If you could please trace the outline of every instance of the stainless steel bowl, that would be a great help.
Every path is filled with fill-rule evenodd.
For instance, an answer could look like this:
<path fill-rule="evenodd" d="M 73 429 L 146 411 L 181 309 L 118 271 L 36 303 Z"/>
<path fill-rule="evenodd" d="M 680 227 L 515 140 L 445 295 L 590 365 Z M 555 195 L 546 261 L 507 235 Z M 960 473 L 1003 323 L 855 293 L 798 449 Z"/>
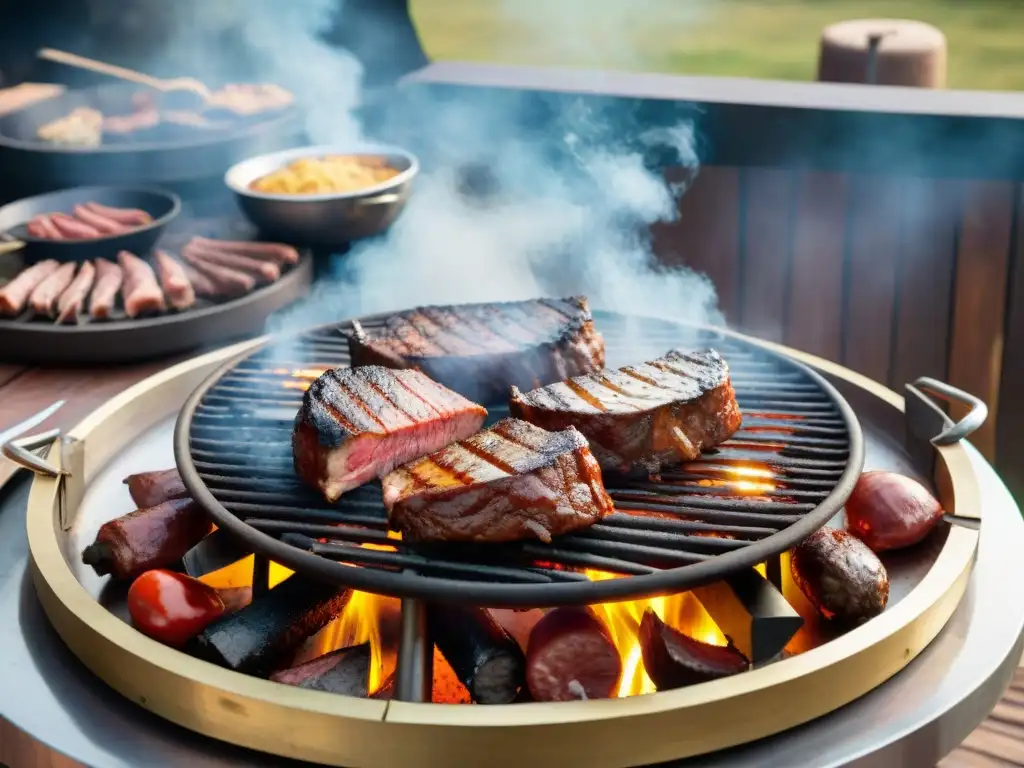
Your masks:
<path fill-rule="evenodd" d="M 397 147 L 370 143 L 313 146 L 287 150 L 254 157 L 237 164 L 228 170 L 224 177 L 225 183 L 234 193 L 242 212 L 265 236 L 295 244 L 321 247 L 338 246 L 351 241 L 381 233 L 393 223 L 403 209 L 411 191 L 412 182 L 419 170 L 419 162 L 414 155 Z M 320 157 L 333 154 L 363 154 L 386 157 L 390 165 L 401 172 L 397 176 L 380 185 L 351 192 L 308 195 L 265 194 L 248 188 L 254 181 L 298 159 L 310 157 Z"/>

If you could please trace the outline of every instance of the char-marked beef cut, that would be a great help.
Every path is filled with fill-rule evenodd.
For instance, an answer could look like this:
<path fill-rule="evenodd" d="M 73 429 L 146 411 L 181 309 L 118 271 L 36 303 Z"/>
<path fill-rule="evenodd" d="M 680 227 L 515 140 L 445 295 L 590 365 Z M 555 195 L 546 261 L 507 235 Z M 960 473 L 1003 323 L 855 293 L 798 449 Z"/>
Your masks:
<path fill-rule="evenodd" d="M 396 466 L 427 454 L 477 431 L 487 416 L 484 408 L 449 390 L 416 370 L 393 370 L 377 366 L 331 369 L 314 381 L 305 394 L 293 429 L 293 453 L 296 472 L 308 484 L 320 490 L 328 501 L 334 502 L 344 493 L 390 471 Z"/>
<path fill-rule="evenodd" d="M 656 472 L 664 466 L 695 459 L 703 452 L 729 439 L 741 426 L 741 414 L 730 379 L 728 365 L 715 350 L 689 352 L 673 350 L 662 357 L 645 363 L 573 378 L 524 393 L 514 387 L 510 404 L 510 414 L 546 429 L 559 430 L 573 424 L 588 440 L 603 470 L 625 472 L 640 470 Z"/>
<path fill-rule="evenodd" d="M 437 381 L 478 402 L 489 403 L 506 401 L 510 385 L 531 388 L 602 369 L 605 355 L 604 340 L 595 328 L 586 297 L 573 297 L 561 299 L 541 299 L 503 303 L 490 303 L 416 308 L 390 316 L 382 328 L 365 329 L 356 322 L 348 342 L 354 366 L 380 364 L 392 368 L 415 368 L 423 371 Z"/>
<path fill-rule="evenodd" d="M 388 510 L 390 524 L 410 539 L 425 541 L 466 542 L 506 542 L 534 537 L 548 543 L 553 536 L 588 527 L 613 511 L 613 503 L 604 488 L 600 468 L 590 452 L 585 438 L 572 427 L 553 433 L 516 419 L 504 419 L 489 428 L 402 467 L 383 478 L 384 503 Z"/>

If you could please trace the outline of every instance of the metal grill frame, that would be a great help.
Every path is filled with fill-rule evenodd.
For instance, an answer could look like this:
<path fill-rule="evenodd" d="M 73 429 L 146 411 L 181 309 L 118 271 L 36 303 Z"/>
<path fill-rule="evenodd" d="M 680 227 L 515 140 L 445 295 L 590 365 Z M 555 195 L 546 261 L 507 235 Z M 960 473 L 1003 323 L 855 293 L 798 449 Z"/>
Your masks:
<path fill-rule="evenodd" d="M 334 332 L 339 340 L 355 319 L 365 326 L 377 325 L 395 313 L 382 313 L 314 327 L 285 336 L 270 337 L 267 342 L 231 360 L 215 371 L 190 395 L 179 414 L 174 431 L 174 454 L 181 476 L 192 497 L 207 510 L 219 528 L 257 554 L 311 578 L 357 590 L 395 597 L 462 603 L 492 607 L 540 607 L 593 604 L 645 598 L 679 592 L 721 580 L 733 573 L 772 560 L 823 526 L 843 507 L 863 469 L 864 439 L 858 418 L 841 394 L 817 372 L 785 355 L 723 329 L 682 324 L 655 317 L 594 311 L 595 326 L 601 331 L 601 318 L 623 322 L 669 323 L 680 330 L 680 344 L 687 335 L 707 334 L 751 350 L 759 357 L 800 374 L 832 402 L 847 431 L 848 451 L 845 467 L 829 493 L 811 510 L 775 533 L 736 549 L 724 551 L 700 561 L 646 573 L 592 581 L 579 574 L 565 575 L 572 580 L 537 583 L 500 583 L 417 574 L 414 558 L 402 570 L 387 570 L 343 564 L 277 538 L 249 524 L 228 509 L 211 493 L 193 462 L 191 451 L 192 424 L 207 393 L 248 359 L 267 351 L 286 339 Z M 550 545 L 529 542 L 525 545 L 539 561 L 545 546 L 557 546 L 558 538 Z M 752 509 L 764 509 L 763 501 Z M 323 530 L 313 534 L 323 538 Z M 302 528 L 297 522 L 290 529 Z"/>

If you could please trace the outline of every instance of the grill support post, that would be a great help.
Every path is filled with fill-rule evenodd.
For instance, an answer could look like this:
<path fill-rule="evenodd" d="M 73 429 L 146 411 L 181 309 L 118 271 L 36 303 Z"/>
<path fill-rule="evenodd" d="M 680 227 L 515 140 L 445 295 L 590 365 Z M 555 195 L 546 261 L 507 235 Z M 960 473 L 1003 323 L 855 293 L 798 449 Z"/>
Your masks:
<path fill-rule="evenodd" d="M 401 601 L 401 618 L 396 675 L 395 700 L 419 703 L 431 701 L 433 677 L 433 644 L 429 635 L 427 618 L 426 603 L 420 599 L 406 598 Z"/>

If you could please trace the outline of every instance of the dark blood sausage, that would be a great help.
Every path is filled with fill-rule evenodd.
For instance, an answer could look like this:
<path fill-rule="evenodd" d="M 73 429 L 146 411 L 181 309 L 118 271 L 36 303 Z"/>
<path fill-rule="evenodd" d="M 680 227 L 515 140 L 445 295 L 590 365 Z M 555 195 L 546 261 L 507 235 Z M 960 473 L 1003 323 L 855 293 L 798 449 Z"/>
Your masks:
<path fill-rule="evenodd" d="M 364 698 L 368 695 L 371 652 L 369 643 L 335 650 L 297 666 L 276 672 L 270 675 L 269 679 L 275 682 L 307 689 Z"/>
<path fill-rule="evenodd" d="M 108 207 L 95 202 L 88 202 L 83 206 L 88 210 L 101 215 L 125 226 L 140 226 L 148 224 L 152 222 L 152 216 L 146 212 L 138 209 L 125 209 Z"/>
<path fill-rule="evenodd" d="M 316 379 L 305 393 L 294 424 L 292 440 L 294 465 L 298 476 L 310 486 L 319 490 L 329 502 L 334 502 L 344 493 L 389 472 L 397 465 L 435 450 L 454 440 L 473 434 L 482 425 L 487 413 L 484 408 L 443 387 L 417 371 L 395 371 L 374 366 L 342 368 L 327 371 Z"/>
<path fill-rule="evenodd" d="M 108 217 L 98 213 L 82 205 L 76 205 L 73 209 L 74 217 L 83 223 L 93 227 L 101 234 L 107 236 L 124 233 L 130 230 L 129 226 L 121 224 L 114 220 Z"/>
<path fill-rule="evenodd" d="M 230 253 L 238 254 L 256 259 L 271 260 L 283 265 L 288 264 L 296 264 L 299 260 L 299 251 L 291 246 L 279 243 L 240 241 L 230 241 L 207 238 L 196 236 L 190 242 L 211 250 Z"/>
<path fill-rule="evenodd" d="M 649 677 L 659 691 L 682 687 L 734 675 L 749 668 L 749 661 L 735 648 L 712 645 L 691 638 L 664 623 L 649 607 L 643 617 L 638 631 L 644 667 Z"/>
<path fill-rule="evenodd" d="M 672 350 L 660 358 L 614 371 L 602 371 L 579 376 L 525 393 L 513 386 L 509 413 L 546 429 L 555 431 L 573 426 L 585 436 L 602 469 L 629 472 L 635 469 L 656 472 L 666 465 L 695 460 L 701 453 L 726 441 L 740 428 L 741 417 L 727 364 L 715 350 L 689 352 Z"/>
<path fill-rule="evenodd" d="M 438 604 L 430 604 L 427 610 L 429 635 L 460 680 L 466 687 L 474 701 L 479 704 L 505 704 L 513 702 L 525 681 L 525 657 L 518 643 L 496 622 L 487 609 Z"/>
<path fill-rule="evenodd" d="M 35 217 L 26 225 L 26 229 L 29 235 L 38 239 L 51 240 L 62 240 L 64 238 L 54 224 L 50 216 L 46 214 L 42 214 Z"/>
<path fill-rule="evenodd" d="M 198 257 L 193 253 L 182 251 L 182 258 L 198 272 L 205 276 L 216 288 L 218 295 L 227 296 L 238 296 L 252 291 L 256 285 L 256 278 L 246 273 L 233 269 L 213 264 Z"/>
<path fill-rule="evenodd" d="M 94 320 L 108 320 L 123 281 L 123 271 L 120 266 L 103 258 L 98 258 L 95 263 L 96 269 L 96 276 L 89 302 L 89 315 Z"/>
<path fill-rule="evenodd" d="M 140 508 L 154 507 L 168 501 L 187 497 L 189 494 L 177 469 L 166 469 L 168 470 L 155 471 L 132 474 L 125 478 L 123 482 L 128 486 L 128 490 L 133 501 Z"/>
<path fill-rule="evenodd" d="M 173 308 L 181 310 L 192 306 L 195 302 L 195 291 L 182 265 L 165 251 L 157 250 L 155 254 L 159 282 L 168 302 Z"/>
<path fill-rule="evenodd" d="M 79 316 L 94 282 L 95 268 L 91 262 L 85 261 L 82 265 L 76 276 L 60 296 L 57 305 L 57 323 L 77 323 Z"/>
<path fill-rule="evenodd" d="M 609 698 L 615 694 L 622 672 L 621 658 L 606 628 L 589 608 L 568 607 L 551 610 L 531 631 L 527 655 L 526 678 L 530 693 L 536 701 L 562 701 Z"/>
<path fill-rule="evenodd" d="M 29 306 L 36 315 L 49 317 L 53 317 L 56 304 L 58 299 L 71 283 L 77 269 L 77 264 L 73 262 L 68 262 L 59 267 L 35 287 L 28 299 Z"/>
<path fill-rule="evenodd" d="M 211 531 L 211 523 L 202 508 L 191 499 L 183 498 L 168 501 L 153 507 L 141 508 L 101 526 L 94 542 L 83 550 L 82 560 L 101 576 L 110 574 L 118 580 L 131 579 L 147 570 L 174 566 L 180 562 L 186 553 Z"/>
<path fill-rule="evenodd" d="M 51 220 L 56 228 L 65 239 L 74 240 L 96 239 L 100 237 L 101 233 L 96 228 L 77 220 L 69 215 L 61 213 L 54 213 L 50 215 Z"/>
<path fill-rule="evenodd" d="M 613 511 L 613 504 L 604 487 L 600 468 L 589 450 L 586 439 L 572 427 L 560 432 L 549 432 L 519 419 L 503 419 L 494 425 L 389 472 L 382 481 L 383 498 L 391 526 L 418 541 L 506 542 L 534 538 L 550 543 L 552 537 L 591 526 Z"/>
<path fill-rule="evenodd" d="M 848 530 L 863 541 L 876 553 L 912 546 L 923 540 L 943 517 L 943 507 L 924 486 L 909 477 L 886 471 L 871 471 L 860 476 L 845 506 Z"/>
<path fill-rule="evenodd" d="M 22 271 L 0 290 L 0 315 L 11 316 L 19 314 L 23 311 L 30 296 L 37 287 L 56 272 L 59 266 L 57 260 L 46 260 L 38 263 Z"/>
<path fill-rule="evenodd" d="M 381 328 L 367 330 L 355 322 L 348 338 L 353 365 L 380 365 L 393 368 L 417 368 L 435 380 L 473 400 L 488 403 L 506 400 L 510 385 L 531 389 L 570 377 L 601 370 L 604 365 L 605 350 L 603 337 L 596 330 L 586 297 L 573 297 L 562 299 L 542 299 L 517 302 L 421 307 L 392 315 Z"/>
<path fill-rule="evenodd" d="M 117 257 L 124 276 L 122 293 L 125 312 L 131 319 L 146 313 L 162 311 L 166 309 L 165 300 L 152 267 L 142 259 L 127 251 L 120 251 Z"/>
<path fill-rule="evenodd" d="M 234 670 L 261 676 L 268 676 L 291 653 L 309 637 L 319 631 L 342 612 L 351 594 L 348 590 L 339 591 L 338 587 L 309 580 L 293 575 L 264 594 L 254 598 L 248 606 L 213 623 L 194 639 L 192 650 L 198 657 Z"/>
<path fill-rule="evenodd" d="M 882 563 L 866 544 L 848 532 L 827 527 L 815 532 L 793 550 L 791 561 L 792 576 L 802 592 L 823 617 L 845 625 L 859 625 L 881 613 L 887 604 L 889 585 L 887 573 Z"/>
<path fill-rule="evenodd" d="M 235 269 L 253 276 L 264 282 L 273 282 L 280 278 L 280 266 L 274 262 L 261 260 L 244 255 L 225 252 L 196 244 L 187 244 L 183 250 L 183 255 L 188 255 L 214 265 Z"/>

